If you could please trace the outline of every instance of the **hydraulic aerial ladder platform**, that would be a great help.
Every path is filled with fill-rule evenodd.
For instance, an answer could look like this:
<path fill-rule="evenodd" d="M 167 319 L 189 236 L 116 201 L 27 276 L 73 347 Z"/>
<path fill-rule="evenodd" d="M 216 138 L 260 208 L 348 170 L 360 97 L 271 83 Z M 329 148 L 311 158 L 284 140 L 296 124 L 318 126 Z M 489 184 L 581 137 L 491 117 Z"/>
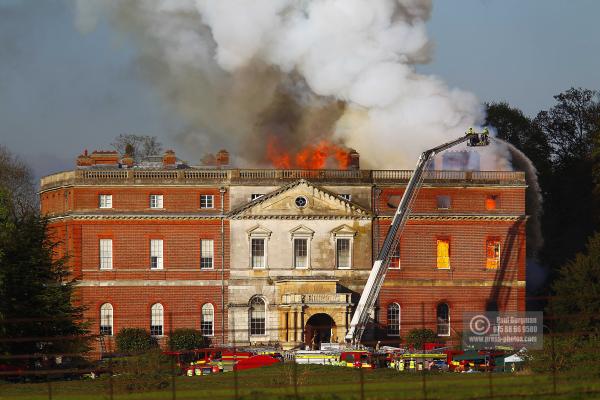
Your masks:
<path fill-rule="evenodd" d="M 427 167 L 435 155 L 443 151 L 466 141 L 468 146 L 487 146 L 489 142 L 489 134 L 487 128 L 481 133 L 474 132 L 471 127 L 463 137 L 428 150 L 422 153 L 413 174 L 407 184 L 405 191 L 399 204 L 382 247 L 377 257 L 352 318 L 349 329 L 345 337 L 346 341 L 357 346 L 360 342 L 368 321 L 370 312 L 373 308 L 382 286 L 390 261 L 390 254 L 396 246 L 408 219 L 411 209 L 424 178 Z"/>

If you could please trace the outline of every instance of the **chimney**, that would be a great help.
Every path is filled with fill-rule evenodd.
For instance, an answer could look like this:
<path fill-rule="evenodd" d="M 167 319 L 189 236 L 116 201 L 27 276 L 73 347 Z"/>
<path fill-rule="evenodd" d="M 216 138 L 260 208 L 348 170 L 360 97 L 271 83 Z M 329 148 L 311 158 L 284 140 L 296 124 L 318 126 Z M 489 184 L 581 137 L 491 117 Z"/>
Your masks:
<path fill-rule="evenodd" d="M 117 151 L 98 150 L 94 150 L 90 156 L 91 161 L 91 165 L 118 165 L 120 156 Z"/>
<path fill-rule="evenodd" d="M 353 149 L 352 148 L 348 154 L 348 169 L 353 170 L 359 170 L 360 168 L 360 157 L 359 153 L 355 150 Z"/>
<path fill-rule="evenodd" d="M 78 167 L 81 166 L 90 166 L 93 164 L 93 160 L 89 157 L 87 149 L 85 149 L 83 154 L 79 155 L 76 160 L 76 164 Z"/>
<path fill-rule="evenodd" d="M 134 163 L 134 160 L 132 156 L 128 154 L 125 154 L 122 158 L 120 162 L 122 165 L 128 168 L 129 168 L 133 167 Z"/>
<path fill-rule="evenodd" d="M 229 164 L 229 152 L 223 149 L 218 152 L 216 156 L 216 160 L 217 166 L 223 167 L 224 166 L 228 166 Z"/>
<path fill-rule="evenodd" d="M 163 167 L 171 167 L 175 166 L 176 162 L 176 156 L 174 151 L 172 150 L 166 150 L 163 156 L 162 163 L 163 161 Z"/>

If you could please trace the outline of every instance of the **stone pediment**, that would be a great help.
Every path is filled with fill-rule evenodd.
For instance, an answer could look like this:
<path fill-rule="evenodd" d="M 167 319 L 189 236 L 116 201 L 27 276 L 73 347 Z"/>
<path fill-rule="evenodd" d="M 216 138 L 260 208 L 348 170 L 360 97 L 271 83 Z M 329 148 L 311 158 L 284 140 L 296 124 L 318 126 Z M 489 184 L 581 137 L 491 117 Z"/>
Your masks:
<path fill-rule="evenodd" d="M 236 209 L 231 211 L 230 218 L 234 219 L 275 218 L 299 219 L 303 218 L 326 219 L 369 219 L 373 216 L 370 211 L 353 202 L 341 198 L 337 194 L 316 186 L 305 180 L 299 180 L 282 187 L 277 190 L 267 194 Z"/>

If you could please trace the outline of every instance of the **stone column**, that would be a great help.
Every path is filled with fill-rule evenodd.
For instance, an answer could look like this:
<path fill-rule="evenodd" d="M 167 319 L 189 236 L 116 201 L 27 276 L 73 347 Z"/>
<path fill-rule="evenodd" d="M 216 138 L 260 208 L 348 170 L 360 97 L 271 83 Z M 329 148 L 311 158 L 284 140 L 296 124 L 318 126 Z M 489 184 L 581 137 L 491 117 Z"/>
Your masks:
<path fill-rule="evenodd" d="M 300 307 L 297 311 L 297 318 L 296 323 L 297 323 L 296 327 L 297 331 L 297 341 L 301 342 L 304 340 L 302 318 L 302 308 Z"/>

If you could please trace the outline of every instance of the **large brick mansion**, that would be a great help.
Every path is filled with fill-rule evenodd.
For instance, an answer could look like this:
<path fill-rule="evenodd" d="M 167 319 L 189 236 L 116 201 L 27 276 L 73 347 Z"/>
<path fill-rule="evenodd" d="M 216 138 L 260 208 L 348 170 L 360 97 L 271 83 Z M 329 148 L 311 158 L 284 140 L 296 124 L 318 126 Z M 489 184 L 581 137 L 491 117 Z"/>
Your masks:
<path fill-rule="evenodd" d="M 87 306 L 86 317 L 93 321 L 92 331 L 110 338 L 124 327 L 143 327 L 159 338 L 180 327 L 199 328 L 216 343 L 238 344 L 278 343 L 287 348 L 318 342 L 342 342 L 353 312 L 411 171 L 346 169 L 340 170 L 241 169 L 228 167 L 226 156 L 214 167 L 191 167 L 179 164 L 172 151 L 144 165 L 134 165 L 133 160 L 110 152 L 96 152 L 79 156 L 76 169 L 41 178 L 41 211 L 51 218 L 51 226 L 63 243 L 76 279 L 80 301 Z M 365 339 L 395 344 L 413 328 L 431 328 L 441 337 L 452 337 L 462 330 L 462 312 L 490 310 L 525 311 L 525 180 L 523 172 L 430 170 L 425 179 L 380 294 L 373 325 Z"/>

